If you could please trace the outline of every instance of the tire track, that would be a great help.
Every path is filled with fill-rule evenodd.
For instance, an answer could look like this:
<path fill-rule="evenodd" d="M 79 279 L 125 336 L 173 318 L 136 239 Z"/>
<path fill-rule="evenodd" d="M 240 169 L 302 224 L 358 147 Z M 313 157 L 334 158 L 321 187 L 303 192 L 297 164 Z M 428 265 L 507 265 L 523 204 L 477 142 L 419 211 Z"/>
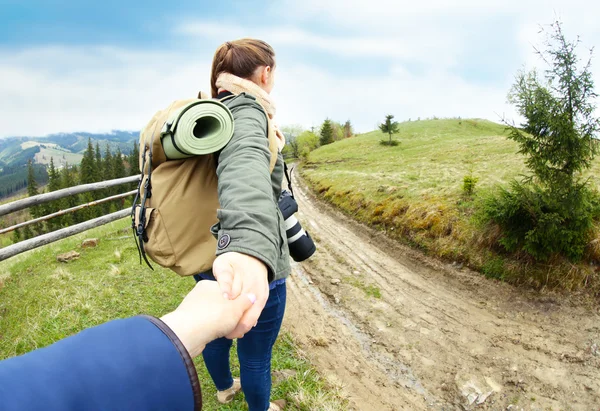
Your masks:
<path fill-rule="evenodd" d="M 353 221 L 317 200 L 296 179 L 295 194 L 300 207 L 299 218 L 318 244 L 318 252 L 308 262 L 294 265 L 294 273 L 289 281 L 290 297 L 284 326 L 293 333 L 317 368 L 330 379 L 343 386 L 354 407 L 361 410 L 438 409 L 469 409 L 477 406 L 492 409 L 504 409 L 516 401 L 522 409 L 593 409 L 600 404 L 600 318 L 597 308 L 592 309 L 551 296 L 528 293 L 484 278 L 478 274 L 450 267 L 391 241 L 383 235 Z M 332 284 L 333 279 L 341 280 L 340 284 Z"/>

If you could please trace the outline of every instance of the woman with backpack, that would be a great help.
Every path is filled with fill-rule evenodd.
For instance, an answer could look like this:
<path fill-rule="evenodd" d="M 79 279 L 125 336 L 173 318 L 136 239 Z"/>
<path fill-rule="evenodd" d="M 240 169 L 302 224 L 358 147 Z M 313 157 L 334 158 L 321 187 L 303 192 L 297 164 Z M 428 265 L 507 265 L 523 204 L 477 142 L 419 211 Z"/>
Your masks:
<path fill-rule="evenodd" d="M 282 410 L 285 406 L 285 400 L 270 401 L 272 349 L 279 332 L 285 311 L 286 297 L 285 279 L 291 272 L 284 220 L 277 206 L 282 189 L 284 165 L 280 151 L 286 142 L 274 124 L 275 105 L 270 95 L 275 79 L 275 53 L 271 46 L 263 41 L 252 39 L 243 39 L 224 43 L 216 50 L 211 69 L 211 93 L 213 98 L 221 99 L 234 115 L 234 133 L 232 139 L 219 153 L 217 166 L 219 209 L 217 214 L 219 222 L 212 228 L 217 237 L 217 255 L 212 271 L 195 275 L 196 280 L 217 280 L 226 299 L 234 299 L 244 293 L 251 293 L 257 296 L 256 303 L 244 316 L 235 330 L 225 338 L 221 338 L 208 344 L 203 352 L 204 361 L 218 391 L 218 402 L 229 403 L 238 391 L 243 390 L 250 411 Z M 238 338 L 237 349 L 240 366 L 240 379 L 234 379 L 230 371 L 229 356 L 233 338 Z"/>

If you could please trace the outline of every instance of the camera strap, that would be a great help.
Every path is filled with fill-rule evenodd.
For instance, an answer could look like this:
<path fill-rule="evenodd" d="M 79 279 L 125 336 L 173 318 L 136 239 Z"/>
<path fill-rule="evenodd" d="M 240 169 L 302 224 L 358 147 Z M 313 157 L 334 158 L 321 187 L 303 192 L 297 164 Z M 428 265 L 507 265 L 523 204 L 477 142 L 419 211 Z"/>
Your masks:
<path fill-rule="evenodd" d="M 293 172 L 293 168 L 290 170 L 288 170 L 288 167 L 286 162 L 284 160 L 284 171 L 285 175 L 288 185 L 289 190 L 292 196 L 292 198 L 294 197 L 292 185 L 291 174 Z"/>

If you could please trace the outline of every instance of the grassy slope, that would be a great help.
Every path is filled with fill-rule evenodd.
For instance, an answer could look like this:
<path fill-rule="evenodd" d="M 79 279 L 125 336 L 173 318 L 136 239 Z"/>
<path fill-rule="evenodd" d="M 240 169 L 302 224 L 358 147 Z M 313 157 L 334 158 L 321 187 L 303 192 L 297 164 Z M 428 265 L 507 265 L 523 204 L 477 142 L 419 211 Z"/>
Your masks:
<path fill-rule="evenodd" d="M 157 267 L 155 272 L 139 265 L 136 248 L 128 230 L 129 222 L 122 220 L 0 263 L 0 359 L 21 354 L 46 345 L 91 326 L 116 318 L 128 317 L 141 313 L 159 316 L 175 308 L 185 294 L 193 285 L 192 278 L 180 278 L 173 273 Z M 345 406 L 334 390 L 327 386 L 297 350 L 289 336 L 283 332 L 275 347 L 273 369 L 291 369 L 297 371 L 296 376 L 274 386 L 273 398 L 286 398 L 293 403 L 292 410 L 342 410 Z M 202 385 L 206 409 L 238 410 L 247 408 L 241 396 L 227 406 L 217 407 L 214 388 L 200 358 L 196 362 Z M 65 264 L 56 262 L 56 254 L 77 249 L 81 254 L 81 259 Z M 100 245 L 96 248 L 83 250 L 78 247 L 83 238 L 100 237 Z M 234 358 L 233 367 L 237 370 L 237 363 Z"/>
<path fill-rule="evenodd" d="M 303 172 L 310 184 L 329 201 L 364 222 L 380 226 L 391 235 L 424 249 L 436 256 L 465 262 L 491 276 L 519 282 L 525 267 L 490 250 L 488 240 L 472 216 L 477 206 L 477 201 L 499 184 L 504 184 L 527 171 L 516 144 L 506 138 L 505 128 L 501 125 L 483 120 L 448 119 L 406 122 L 400 125 L 400 133 L 393 137 L 402 143 L 395 148 L 379 145 L 379 140 L 388 138 L 378 131 L 365 134 L 320 148 L 310 154 Z M 475 198 L 465 198 L 462 192 L 463 178 L 470 173 L 478 179 Z M 537 271 L 529 269 L 528 282 L 539 287 L 552 279 L 541 280 Z M 593 185 L 599 188 L 600 162 L 596 161 L 590 173 Z M 583 276 L 577 275 L 578 281 L 585 278 L 589 270 L 582 266 Z"/>
<path fill-rule="evenodd" d="M 73 153 L 66 151 L 62 149 L 50 148 L 41 148 L 40 152 L 35 154 L 35 162 L 46 165 L 50 164 L 50 160 L 52 157 L 55 167 L 64 167 L 65 164 L 76 165 L 80 163 L 83 155 L 79 153 Z"/>

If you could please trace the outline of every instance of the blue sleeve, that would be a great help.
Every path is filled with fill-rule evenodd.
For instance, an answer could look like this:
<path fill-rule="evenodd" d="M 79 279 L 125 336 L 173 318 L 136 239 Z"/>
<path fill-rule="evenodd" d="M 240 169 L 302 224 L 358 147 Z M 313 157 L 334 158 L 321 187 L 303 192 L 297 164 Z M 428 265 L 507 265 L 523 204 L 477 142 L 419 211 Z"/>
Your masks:
<path fill-rule="evenodd" d="M 187 351 L 172 331 L 161 321 L 152 317 L 140 316 L 127 319 L 115 320 L 81 332 L 47 347 L 0 362 L 0 410 L 13 410 L 200 410 L 202 403 L 199 382 L 193 363 Z"/>

